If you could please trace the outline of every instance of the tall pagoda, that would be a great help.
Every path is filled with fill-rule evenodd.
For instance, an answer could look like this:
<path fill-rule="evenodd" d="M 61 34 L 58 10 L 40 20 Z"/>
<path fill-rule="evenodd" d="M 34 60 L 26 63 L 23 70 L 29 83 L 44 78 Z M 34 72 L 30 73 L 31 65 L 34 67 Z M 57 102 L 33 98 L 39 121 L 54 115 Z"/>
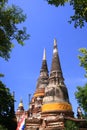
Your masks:
<path fill-rule="evenodd" d="M 52 114 L 52 113 L 55 114 L 53 113 L 57 114 L 57 117 L 60 113 L 61 114 L 68 116 L 69 116 L 69 115 L 73 117 L 72 107 L 70 103 L 67 89 L 65 85 L 63 76 L 61 68 L 60 63 L 58 52 L 56 39 L 54 39 L 54 43 L 53 54 L 52 63 L 49 79 L 49 83 L 45 89 L 45 95 L 43 99 L 42 112 L 43 117 L 45 113 L 46 114 L 49 114 L 47 113 Z"/>
<path fill-rule="evenodd" d="M 46 124 L 46 127 L 54 127 L 55 129 L 60 127 L 60 129 L 62 129 L 64 125 L 63 120 L 62 122 L 63 117 L 67 117 L 68 116 L 73 117 L 74 115 L 72 109 L 72 107 L 69 100 L 68 91 L 64 82 L 63 74 L 62 71 L 60 63 L 59 55 L 58 54 L 57 43 L 56 39 L 54 39 L 54 43 L 53 52 L 52 62 L 51 69 L 49 77 L 49 83 L 45 89 L 45 95 L 43 99 L 42 112 L 42 119 L 45 120 Z"/>
<path fill-rule="evenodd" d="M 67 127 L 65 125 L 67 121 L 69 121 L 73 122 L 77 125 L 79 129 L 77 130 L 87 130 L 87 124 L 86 120 L 82 118 L 81 111 L 79 107 L 78 110 L 78 117 L 76 118 L 74 117 L 74 113 L 72 109 L 72 106 L 70 102 L 67 88 L 64 82 L 64 79 L 61 67 L 58 51 L 56 38 L 55 40 L 54 38 L 53 54 L 51 68 L 50 72 L 48 75 L 48 70 L 46 56 L 46 52 L 44 48 L 44 51 L 43 56 L 41 70 L 40 68 L 40 73 L 39 77 L 37 81 L 36 89 L 30 102 L 28 112 L 27 110 L 28 116 L 25 121 L 25 130 L 63 130 Z"/>

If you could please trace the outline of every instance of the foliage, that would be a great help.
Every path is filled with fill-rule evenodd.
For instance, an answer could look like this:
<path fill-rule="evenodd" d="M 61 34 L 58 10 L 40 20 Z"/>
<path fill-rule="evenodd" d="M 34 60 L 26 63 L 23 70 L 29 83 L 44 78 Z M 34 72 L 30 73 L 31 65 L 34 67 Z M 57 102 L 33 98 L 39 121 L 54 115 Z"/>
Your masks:
<path fill-rule="evenodd" d="M 87 49 L 86 48 L 83 48 L 79 49 L 79 50 L 81 54 L 81 55 L 78 56 L 78 57 L 80 61 L 80 66 L 82 66 L 85 70 L 86 72 L 85 77 L 87 77 Z"/>
<path fill-rule="evenodd" d="M 64 2 L 68 2 L 68 0 L 47 0 L 48 4 L 55 5 L 56 7 L 60 5 L 62 6 L 66 3 Z"/>
<path fill-rule="evenodd" d="M 5 126 L 0 125 L 0 130 L 7 130 L 7 128 L 3 127 Z"/>
<path fill-rule="evenodd" d="M 75 96 L 80 107 L 81 106 L 83 108 L 85 116 L 86 114 L 87 116 L 87 85 L 86 83 L 83 87 L 79 86 L 77 88 L 77 92 L 75 92 Z"/>
<path fill-rule="evenodd" d="M 87 0 L 46 0 L 49 4 L 54 5 L 57 7 L 60 5 L 62 6 L 63 4 L 64 6 L 67 1 L 70 5 L 71 6 L 72 6 L 74 11 L 74 15 L 70 17 L 72 19 L 68 22 L 70 23 L 74 22 L 74 26 L 75 28 L 80 27 L 81 29 L 84 25 L 86 21 L 87 23 Z"/>
<path fill-rule="evenodd" d="M 63 130 L 79 130 L 79 129 L 75 122 L 73 121 L 67 120 L 65 123 L 65 129 Z"/>
<path fill-rule="evenodd" d="M 23 10 L 17 6 L 13 5 L 12 6 L 8 6 L 8 0 L 0 0 L 0 57 L 5 58 L 3 59 L 8 60 L 10 57 L 10 53 L 14 45 L 13 42 L 15 39 L 19 44 L 23 45 L 25 40 L 29 38 L 29 36 L 30 35 L 26 34 L 26 28 L 24 27 L 21 29 L 18 28 L 18 25 L 23 22 L 25 21 L 26 17 L 27 16 L 23 14 Z"/>
<path fill-rule="evenodd" d="M 0 77 L 5 77 L 3 76 L 5 75 L 0 73 Z"/>
<path fill-rule="evenodd" d="M 75 92 L 75 96 L 79 105 L 79 107 L 80 105 L 82 109 L 83 109 L 85 117 L 87 117 L 87 82 L 83 87 L 79 86 L 77 87 L 77 91 Z M 83 48 L 79 49 L 79 50 L 81 54 L 81 55 L 78 56 L 78 57 L 80 61 L 80 66 L 84 68 L 86 72 L 85 76 L 87 79 L 87 49 L 86 48 Z"/>
<path fill-rule="evenodd" d="M 27 16 L 23 14 L 23 10 L 17 6 L 13 5 L 12 6 L 8 6 L 8 0 L 0 0 L 0 57 L 5 58 L 3 59 L 8 60 L 10 57 L 10 52 L 11 52 L 14 45 L 15 39 L 20 45 L 24 45 L 24 41 L 28 39 L 29 37 L 30 36 L 26 33 L 26 29 L 24 26 L 21 30 L 18 25 L 25 21 L 26 17 Z M 15 130 L 16 128 L 17 123 L 16 122 L 14 108 L 14 99 L 10 92 L 9 88 L 7 88 L 0 80 L 0 130 Z M 3 77 L 4 77 L 4 75 L 0 73 L 0 78 Z"/>
<path fill-rule="evenodd" d="M 1 105 L 0 106 L 0 116 L 2 116 L 6 117 L 10 115 L 11 110 L 11 106 L 13 106 L 14 102 L 12 95 L 10 93 L 9 88 L 6 88 L 4 84 L 0 81 L 0 104 L 3 104 Z"/>
<path fill-rule="evenodd" d="M 84 25 L 86 21 L 87 23 L 87 0 L 70 0 L 70 5 L 72 5 L 73 6 L 74 14 L 75 15 L 71 16 L 71 21 L 70 22 L 74 21 L 74 26 L 76 27 L 80 26 L 81 29 Z"/>
<path fill-rule="evenodd" d="M 14 108 L 14 99 L 10 92 L 9 88 L 5 88 L 7 87 L 0 81 L 0 105 L 1 103 L 0 108 L 0 123 L 3 127 L 4 126 L 10 130 L 11 129 L 13 128 L 10 128 L 10 127 L 15 125 L 15 120 L 14 122 L 15 117 Z M 13 129 L 14 130 L 14 127 Z"/>

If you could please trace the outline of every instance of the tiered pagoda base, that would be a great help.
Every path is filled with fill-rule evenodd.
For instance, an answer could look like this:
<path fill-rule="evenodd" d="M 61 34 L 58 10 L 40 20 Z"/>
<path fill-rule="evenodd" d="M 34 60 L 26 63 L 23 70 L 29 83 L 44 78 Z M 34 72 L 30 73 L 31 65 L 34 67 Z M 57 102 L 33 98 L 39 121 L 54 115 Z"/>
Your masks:
<path fill-rule="evenodd" d="M 25 130 L 64 130 L 66 121 L 72 121 L 80 128 L 77 130 L 87 130 L 87 120 L 85 119 L 80 119 L 72 117 L 65 117 L 61 114 L 62 115 L 58 115 L 54 114 L 56 115 L 49 114 L 51 115 L 44 119 L 39 119 L 35 118 L 31 119 L 26 119 L 26 126 Z"/>

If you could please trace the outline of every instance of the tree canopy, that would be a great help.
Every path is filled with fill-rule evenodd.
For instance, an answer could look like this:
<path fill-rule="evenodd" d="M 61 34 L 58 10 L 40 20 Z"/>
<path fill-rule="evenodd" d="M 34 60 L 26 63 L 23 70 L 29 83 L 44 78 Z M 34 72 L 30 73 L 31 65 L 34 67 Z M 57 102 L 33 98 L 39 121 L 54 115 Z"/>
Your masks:
<path fill-rule="evenodd" d="M 65 122 L 65 129 L 63 130 L 79 130 L 78 126 L 77 125 L 74 121 L 68 120 Z"/>
<path fill-rule="evenodd" d="M 8 0 L 0 0 L 0 57 L 5 58 L 3 59 L 8 60 L 10 57 L 10 53 L 14 45 L 14 40 L 16 40 L 19 44 L 23 45 L 25 40 L 29 38 L 29 36 L 26 32 L 26 28 L 24 27 L 21 29 L 19 29 L 18 25 L 25 21 L 26 17 L 26 16 L 27 15 L 23 14 L 23 10 L 17 6 L 13 5 L 12 6 L 8 6 Z"/>
<path fill-rule="evenodd" d="M 7 128 L 3 127 L 5 126 L 0 125 L 0 130 L 7 130 Z"/>
<path fill-rule="evenodd" d="M 80 66 L 83 67 L 86 73 L 85 75 L 87 78 L 87 49 L 85 48 L 81 48 L 80 50 L 79 48 L 80 54 L 78 57 L 80 61 Z"/>
<path fill-rule="evenodd" d="M 55 5 L 56 7 L 60 6 L 64 6 L 66 2 L 67 4 L 67 1 L 70 5 L 71 6 L 72 6 L 74 11 L 74 15 L 72 16 L 70 16 L 70 20 L 69 21 L 70 23 L 74 22 L 74 26 L 75 28 L 79 27 L 82 28 L 87 21 L 87 0 L 45 0 L 49 3 L 47 4 Z"/>
<path fill-rule="evenodd" d="M 80 105 L 82 109 L 83 107 L 84 114 L 87 118 L 87 82 L 83 87 L 79 86 L 77 87 L 77 91 L 75 92 L 75 96 L 79 105 L 79 107 Z M 86 79 L 87 77 L 87 49 L 86 48 L 83 48 L 79 49 L 79 50 L 81 54 L 81 55 L 78 56 L 78 57 L 80 61 L 80 66 L 84 68 L 86 73 L 85 76 Z"/>
<path fill-rule="evenodd" d="M 82 109 L 83 107 L 84 115 L 87 116 L 87 85 L 86 83 L 83 87 L 79 86 L 77 87 L 77 91 L 75 92 L 75 96 L 79 105 L 79 107 L 80 105 Z"/>
<path fill-rule="evenodd" d="M 10 92 L 9 88 L 7 88 L 0 80 L 0 105 L 1 103 L 0 108 L 0 123 L 3 127 L 4 126 L 10 130 L 11 130 L 13 126 L 13 130 L 15 126 L 16 128 L 15 124 L 16 126 L 16 121 L 14 121 L 15 117 L 14 106 L 14 98 L 12 94 Z"/>
<path fill-rule="evenodd" d="M 25 21 L 27 15 L 23 14 L 23 10 L 17 6 L 14 5 L 10 6 L 8 4 L 8 0 L 0 0 L 0 57 L 5 58 L 3 59 L 8 60 L 10 57 L 10 53 L 15 44 L 15 39 L 20 45 L 24 45 L 24 41 L 28 39 L 29 37 L 30 36 L 26 33 L 26 29 L 24 26 L 21 30 L 18 25 Z M 17 126 L 17 123 L 15 118 L 14 105 L 14 99 L 11 93 L 10 92 L 9 88 L 5 87 L 7 86 L 3 84 L 1 80 L 0 82 L 0 129 L 5 130 L 15 130 Z M 4 77 L 4 75 L 2 74 L 0 74 L 0 77 Z"/>

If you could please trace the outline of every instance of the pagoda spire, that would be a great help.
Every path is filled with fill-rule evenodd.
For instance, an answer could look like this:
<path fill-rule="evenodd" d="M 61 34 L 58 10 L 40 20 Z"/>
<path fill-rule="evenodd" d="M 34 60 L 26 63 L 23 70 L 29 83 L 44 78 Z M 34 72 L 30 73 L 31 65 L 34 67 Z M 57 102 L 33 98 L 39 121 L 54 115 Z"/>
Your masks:
<path fill-rule="evenodd" d="M 31 100 L 30 105 L 29 112 L 31 116 L 31 117 L 40 118 L 41 114 L 41 109 L 43 98 L 45 93 L 45 89 L 48 84 L 48 77 L 49 79 L 48 70 L 46 58 L 46 50 L 44 49 L 42 61 L 42 65 L 41 66 L 39 78 L 38 78 L 35 92 Z"/>
<path fill-rule="evenodd" d="M 43 54 L 42 65 L 40 71 L 40 75 L 37 82 L 37 88 L 36 86 L 37 89 L 42 88 L 42 84 L 45 84 L 43 86 L 46 84 L 48 84 L 48 80 L 49 76 L 48 73 L 48 69 L 46 57 L 46 49 L 44 49 Z M 45 79 L 45 83 L 44 81 Z"/>
<path fill-rule="evenodd" d="M 52 61 L 51 72 L 54 71 L 56 71 L 61 72 L 61 68 L 60 63 L 58 52 L 57 45 L 57 40 L 55 38 L 54 40 L 53 53 Z"/>
<path fill-rule="evenodd" d="M 45 73 L 48 77 L 48 68 L 46 58 L 46 49 L 44 49 L 43 55 L 42 64 L 40 72 L 40 76 L 44 76 L 44 71 Z"/>
<path fill-rule="evenodd" d="M 20 102 L 18 106 L 18 110 L 21 110 L 19 111 L 23 110 L 24 112 L 24 107 L 22 98 L 21 97 Z"/>
<path fill-rule="evenodd" d="M 50 78 L 48 79 L 50 79 L 52 84 L 52 80 L 53 82 L 56 78 L 56 83 L 58 84 L 62 82 L 63 84 L 64 82 L 63 83 L 64 80 L 61 67 L 60 62 L 58 51 L 57 46 L 57 41 L 55 38 L 54 40 L 53 53 L 52 62 L 50 74 Z"/>

